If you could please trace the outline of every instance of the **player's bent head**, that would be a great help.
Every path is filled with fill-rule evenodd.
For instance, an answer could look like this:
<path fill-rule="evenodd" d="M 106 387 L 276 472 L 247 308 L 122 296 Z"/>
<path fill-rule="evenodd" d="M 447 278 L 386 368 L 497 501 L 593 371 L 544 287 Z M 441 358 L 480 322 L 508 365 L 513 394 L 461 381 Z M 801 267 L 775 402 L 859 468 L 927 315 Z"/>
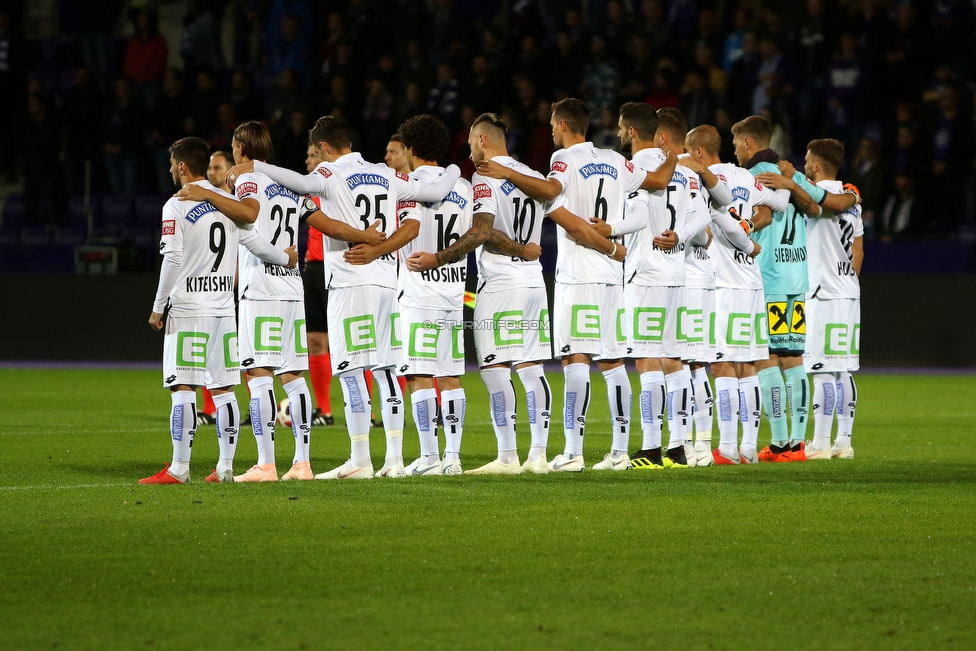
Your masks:
<path fill-rule="evenodd" d="M 756 150 L 760 150 L 768 148 L 772 135 L 772 128 L 768 120 L 761 116 L 755 115 L 746 118 L 734 124 L 732 128 L 732 135 L 740 139 L 750 138 Z"/>
<path fill-rule="evenodd" d="M 176 141 L 169 149 L 171 156 L 177 167 L 181 163 L 185 165 L 190 176 L 195 178 L 200 177 L 205 177 L 207 173 L 210 159 L 210 151 L 206 141 L 196 137 L 188 137 Z"/>
<path fill-rule="evenodd" d="M 571 98 L 565 98 L 552 104 L 552 117 L 555 122 L 563 121 L 566 125 L 567 130 L 572 134 L 579 136 L 585 136 L 590 123 L 590 111 L 586 104 L 579 99 Z"/>
<path fill-rule="evenodd" d="M 671 107 L 665 107 L 657 110 L 657 117 L 658 123 L 657 130 L 667 133 L 672 141 L 683 144 L 685 140 L 688 130 L 688 123 L 686 118 L 677 108 Z"/>
<path fill-rule="evenodd" d="M 494 144 L 504 144 L 507 132 L 506 126 L 503 120 L 495 113 L 488 112 L 480 115 L 473 122 L 470 130 L 472 134 L 484 135 L 490 141 Z"/>
<path fill-rule="evenodd" d="M 652 140 L 658 128 L 658 113 L 652 105 L 641 102 L 627 102 L 621 106 L 619 114 L 621 121 L 625 129 L 634 128 L 637 134 L 640 139 L 648 142 Z"/>
<path fill-rule="evenodd" d="M 810 156 L 814 157 L 820 164 L 825 174 L 835 178 L 843 162 L 845 149 L 843 143 L 834 139 L 817 139 L 811 141 L 808 145 L 807 150 Z"/>
<path fill-rule="evenodd" d="M 701 125 L 691 130 L 687 135 L 685 143 L 686 149 L 690 151 L 700 147 L 707 155 L 715 157 L 719 155 L 722 143 L 721 136 L 716 128 L 711 125 Z"/>
<path fill-rule="evenodd" d="M 332 115 L 321 117 L 316 121 L 309 133 L 309 141 L 317 145 L 324 142 L 331 149 L 338 151 L 344 151 L 351 148 L 351 138 L 349 129 L 345 122 L 340 118 Z"/>
<path fill-rule="evenodd" d="M 253 161 L 266 161 L 271 158 L 273 151 L 273 145 L 270 132 L 264 123 L 257 121 L 249 121 L 241 124 L 234 131 L 233 138 L 241 147 L 241 155 Z"/>
<path fill-rule="evenodd" d="M 437 118 L 431 115 L 425 114 L 409 118 L 401 125 L 398 133 L 405 148 L 411 152 L 412 157 L 425 161 L 439 161 L 445 159 L 449 146 L 451 136 L 445 125 Z"/>

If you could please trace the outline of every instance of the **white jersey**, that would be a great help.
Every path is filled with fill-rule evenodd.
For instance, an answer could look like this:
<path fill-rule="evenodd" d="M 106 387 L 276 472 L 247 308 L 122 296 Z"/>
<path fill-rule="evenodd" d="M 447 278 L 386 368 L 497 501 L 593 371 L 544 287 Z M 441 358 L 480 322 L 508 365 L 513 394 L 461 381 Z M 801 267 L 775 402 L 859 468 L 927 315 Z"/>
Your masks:
<path fill-rule="evenodd" d="M 311 174 L 303 175 L 261 162 L 254 162 L 255 171 L 265 173 L 274 180 L 297 192 L 314 194 L 321 197 L 321 210 L 330 217 L 363 231 L 377 221 L 381 224 L 380 230 L 391 236 L 395 230 L 395 213 L 397 201 L 433 193 L 434 188 L 393 169 L 365 161 L 359 153 L 351 152 L 341 156 L 333 163 L 321 162 Z M 346 243 L 325 237 L 324 256 L 331 274 L 330 287 L 345 287 L 363 285 L 375 285 L 395 289 L 397 285 L 397 260 L 394 253 L 386 254 L 366 265 L 350 265 L 343 258 L 343 254 L 350 246 Z"/>
<path fill-rule="evenodd" d="M 415 252 L 435 253 L 453 244 L 472 226 L 473 202 L 471 183 L 460 178 L 449 195 L 437 203 L 425 203 L 413 201 L 400 201 L 397 208 L 401 226 L 407 219 L 420 221 L 419 235 L 400 250 L 401 255 L 405 259 Z M 398 294 L 401 306 L 444 310 L 459 309 L 463 306 L 467 267 L 467 255 L 433 269 L 421 272 L 409 271 L 405 265 L 401 268 Z M 434 179 L 444 171 L 441 167 L 421 166 L 412 173 L 413 177 L 422 182 Z"/>
<path fill-rule="evenodd" d="M 290 246 L 297 246 L 298 229 L 302 198 L 290 190 L 276 183 L 263 173 L 247 173 L 239 176 L 235 182 L 235 195 L 240 202 L 248 198 L 257 200 L 260 206 L 257 220 L 253 224 L 241 226 L 241 230 L 254 231 L 278 249 L 283 251 Z M 304 291 L 300 270 L 273 265 L 263 261 L 241 245 L 239 269 L 238 294 L 240 299 L 303 301 Z"/>
<path fill-rule="evenodd" d="M 239 242 L 257 238 L 256 232 L 241 232 L 233 221 L 221 213 L 209 202 L 182 201 L 171 197 L 162 209 L 160 253 L 177 267 L 173 284 L 167 295 L 160 295 L 165 289 L 162 277 L 153 310 L 160 313 L 167 304 L 173 317 L 213 316 L 211 317 L 235 316 L 234 295 Z M 192 182 L 208 190 L 226 194 L 205 180 Z"/>
<path fill-rule="evenodd" d="M 686 244 L 684 251 L 685 257 L 685 287 L 694 288 L 715 289 L 715 265 L 709 254 L 709 250 L 704 243 L 707 239 L 701 241 L 703 228 L 696 233 L 689 232 L 689 240 Z M 704 217 L 706 226 L 711 223 L 711 214 L 708 207 L 709 201 L 707 190 L 702 187 L 700 177 L 690 169 L 680 165 L 681 156 L 679 156 L 679 164 L 676 170 L 683 170 L 689 180 L 690 200 L 690 208 L 695 214 Z"/>
<path fill-rule="evenodd" d="M 685 285 L 684 242 L 669 250 L 662 250 L 653 244 L 653 238 L 667 230 L 683 231 L 691 204 L 688 176 L 676 169 L 671 181 L 665 190 L 651 192 L 640 189 L 631 193 L 627 200 L 627 218 L 639 220 L 646 225 L 626 237 L 627 254 L 624 264 L 625 283 L 646 286 L 681 286 Z M 659 148 L 648 148 L 638 151 L 634 156 L 633 161 L 646 171 L 656 171 L 667 158 Z"/>
<path fill-rule="evenodd" d="M 736 247 L 722 229 L 715 229 L 713 233 L 713 244 L 709 251 L 714 254 L 716 277 L 716 287 L 722 287 L 738 289 L 763 289 L 762 278 L 758 263 L 744 251 Z M 733 209 L 740 218 L 750 218 L 754 207 L 774 200 L 773 190 L 762 185 L 745 169 L 729 163 L 720 163 L 708 167 L 718 179 L 725 182 L 731 190 L 733 202 L 730 206 L 716 208 L 713 201 L 709 206 L 712 211 L 727 211 Z"/>
<path fill-rule="evenodd" d="M 820 299 L 860 298 L 859 280 L 852 265 L 853 255 L 852 250 L 854 238 L 863 235 L 863 225 L 860 206 L 856 205 L 849 210 L 835 215 L 827 211 L 820 217 L 806 219 L 809 260 L 808 265 L 810 284 L 809 293 L 815 293 Z M 820 181 L 817 185 L 828 192 L 839 194 L 843 192 L 841 180 Z"/>
<path fill-rule="evenodd" d="M 524 245 L 530 243 L 541 245 L 542 224 L 545 213 L 545 205 L 529 197 L 510 182 L 482 176 L 476 173 L 472 177 L 474 203 L 473 214 L 486 213 L 494 215 L 493 229 L 498 230 L 510 239 Z M 487 252 L 482 245 L 477 251 L 479 277 L 478 288 L 488 286 L 492 292 L 529 287 L 544 287 L 542 263 L 538 260 L 528 261 L 521 258 Z M 509 156 L 497 156 L 493 161 L 529 176 L 541 179 L 541 174 Z"/>
<path fill-rule="evenodd" d="M 592 143 L 585 142 L 554 152 L 551 161 L 551 170 L 548 177 L 558 180 L 562 186 L 561 197 L 567 210 L 588 221 L 592 217 L 603 219 L 609 224 L 621 222 L 625 215 L 625 201 L 628 195 L 640 188 L 647 174 L 618 153 L 610 150 L 596 148 Z M 558 246 L 555 279 L 561 284 L 618 283 L 622 282 L 622 270 L 619 264 L 603 254 L 578 243 L 559 227 L 556 232 Z"/>

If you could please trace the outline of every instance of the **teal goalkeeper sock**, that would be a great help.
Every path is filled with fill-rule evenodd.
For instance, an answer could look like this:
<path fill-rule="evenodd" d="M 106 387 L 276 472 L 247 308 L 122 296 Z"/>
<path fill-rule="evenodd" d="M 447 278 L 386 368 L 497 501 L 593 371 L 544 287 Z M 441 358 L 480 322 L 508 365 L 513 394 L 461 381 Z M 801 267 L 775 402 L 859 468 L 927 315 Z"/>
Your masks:
<path fill-rule="evenodd" d="M 770 367 L 757 373 L 762 393 L 762 401 L 771 430 L 771 441 L 773 445 L 782 446 L 787 444 L 789 440 L 787 419 L 785 413 L 786 391 L 783 375 L 778 367 Z"/>
<path fill-rule="evenodd" d="M 786 386 L 790 404 L 791 430 L 791 442 L 795 444 L 804 441 L 807 428 L 807 424 L 811 394 L 808 377 L 802 365 L 787 369 L 784 373 Z"/>

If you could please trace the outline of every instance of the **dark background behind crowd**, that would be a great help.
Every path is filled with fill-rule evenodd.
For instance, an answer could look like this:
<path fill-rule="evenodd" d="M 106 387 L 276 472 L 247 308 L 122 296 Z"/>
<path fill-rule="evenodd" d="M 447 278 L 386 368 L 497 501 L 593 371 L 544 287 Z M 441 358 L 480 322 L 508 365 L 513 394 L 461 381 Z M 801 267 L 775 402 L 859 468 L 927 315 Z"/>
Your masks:
<path fill-rule="evenodd" d="M 566 96 L 581 97 L 593 111 L 589 138 L 601 147 L 616 147 L 616 109 L 627 100 L 681 108 L 692 125 L 715 124 L 725 136 L 724 160 L 732 160 L 730 126 L 747 115 L 764 114 L 774 126 L 773 149 L 801 166 L 807 141 L 828 136 L 845 142 L 848 162 L 841 176 L 861 188 L 868 237 L 952 237 L 976 220 L 974 97 L 976 17 L 971 0 L 585 0 L 207 0 L 121 2 L 117 0 L 0 1 L 0 178 L 23 186 L 21 210 L 4 209 L 4 226 L 53 227 L 73 218 L 87 184 L 93 196 L 107 196 L 100 208 L 120 199 L 137 212 L 143 196 L 165 197 L 173 192 L 167 147 L 182 136 L 200 136 L 216 149 L 229 149 L 232 132 L 243 120 L 264 119 L 273 131 L 276 163 L 303 172 L 308 129 L 319 115 L 340 115 L 354 128 L 355 146 L 370 160 L 381 161 L 389 137 L 406 117 L 425 112 L 439 116 L 455 134 L 448 157 L 470 175 L 466 127 L 483 111 L 497 111 L 509 127 L 509 151 L 532 167 L 546 172 L 552 151 L 549 103 Z"/>

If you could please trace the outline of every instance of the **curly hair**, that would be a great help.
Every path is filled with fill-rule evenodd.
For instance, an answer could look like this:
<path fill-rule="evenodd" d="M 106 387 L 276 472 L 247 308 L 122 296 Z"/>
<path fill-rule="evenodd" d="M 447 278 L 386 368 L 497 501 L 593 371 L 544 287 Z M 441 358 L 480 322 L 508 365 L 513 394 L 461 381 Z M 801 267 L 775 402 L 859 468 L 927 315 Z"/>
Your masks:
<path fill-rule="evenodd" d="M 451 137 L 445 125 L 438 118 L 425 114 L 412 117 L 405 121 L 400 127 L 398 133 L 405 148 L 411 150 L 414 157 L 428 161 L 441 161 L 446 157 Z"/>

